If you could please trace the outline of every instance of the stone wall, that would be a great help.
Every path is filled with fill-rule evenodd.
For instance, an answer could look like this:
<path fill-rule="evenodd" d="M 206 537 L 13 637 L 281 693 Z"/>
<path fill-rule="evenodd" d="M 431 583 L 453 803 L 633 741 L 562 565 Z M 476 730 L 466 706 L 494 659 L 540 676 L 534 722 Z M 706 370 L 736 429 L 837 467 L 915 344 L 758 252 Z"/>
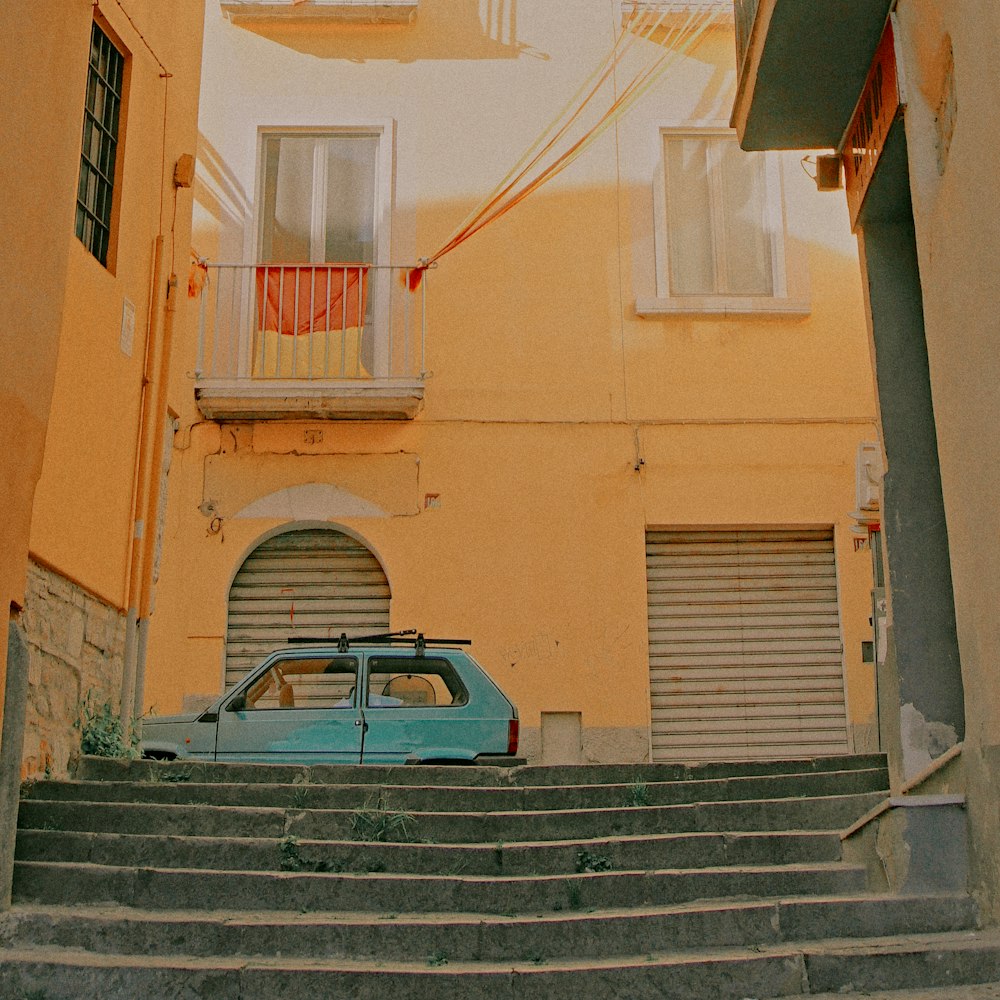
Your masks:
<path fill-rule="evenodd" d="M 71 754 L 79 750 L 80 732 L 74 725 L 80 716 L 82 703 L 89 691 L 98 706 L 107 700 L 118 706 L 124 658 L 126 616 L 54 572 L 31 561 L 29 567 L 25 608 L 21 619 L 30 651 L 29 689 L 22 770 L 24 777 L 66 774 Z"/>

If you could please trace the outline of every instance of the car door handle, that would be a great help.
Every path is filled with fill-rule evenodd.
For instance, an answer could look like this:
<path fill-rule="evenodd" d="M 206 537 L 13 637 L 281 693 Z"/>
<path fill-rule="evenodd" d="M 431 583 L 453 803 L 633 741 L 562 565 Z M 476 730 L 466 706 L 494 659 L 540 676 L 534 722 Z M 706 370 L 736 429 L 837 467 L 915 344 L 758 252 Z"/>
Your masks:
<path fill-rule="evenodd" d="M 358 719 L 353 722 L 356 727 L 363 727 L 363 732 L 367 732 L 368 728 L 368 723 L 364 720 Z"/>

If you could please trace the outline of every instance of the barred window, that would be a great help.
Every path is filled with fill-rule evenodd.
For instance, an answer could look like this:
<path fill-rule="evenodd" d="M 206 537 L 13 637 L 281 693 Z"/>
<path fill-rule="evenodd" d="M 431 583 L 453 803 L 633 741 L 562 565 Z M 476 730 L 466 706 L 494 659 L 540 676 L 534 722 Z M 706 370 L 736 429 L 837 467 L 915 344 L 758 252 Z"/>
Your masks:
<path fill-rule="evenodd" d="M 76 215 L 76 235 L 99 261 L 106 266 L 111 235 L 111 220 L 125 57 L 95 22 L 92 33 L 83 130 L 82 152 Z"/>

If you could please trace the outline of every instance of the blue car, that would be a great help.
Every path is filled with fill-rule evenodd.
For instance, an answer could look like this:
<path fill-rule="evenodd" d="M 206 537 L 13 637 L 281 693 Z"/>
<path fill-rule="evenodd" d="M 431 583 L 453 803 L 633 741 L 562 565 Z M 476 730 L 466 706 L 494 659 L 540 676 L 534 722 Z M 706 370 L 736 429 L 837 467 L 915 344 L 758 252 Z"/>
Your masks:
<path fill-rule="evenodd" d="M 481 667 L 463 648 L 468 641 L 408 638 L 406 633 L 295 644 L 272 653 L 239 683 L 200 714 L 144 718 L 140 748 L 145 758 L 288 763 L 398 764 L 403 763 L 511 763 L 517 752 L 519 729 L 517 709 Z"/>

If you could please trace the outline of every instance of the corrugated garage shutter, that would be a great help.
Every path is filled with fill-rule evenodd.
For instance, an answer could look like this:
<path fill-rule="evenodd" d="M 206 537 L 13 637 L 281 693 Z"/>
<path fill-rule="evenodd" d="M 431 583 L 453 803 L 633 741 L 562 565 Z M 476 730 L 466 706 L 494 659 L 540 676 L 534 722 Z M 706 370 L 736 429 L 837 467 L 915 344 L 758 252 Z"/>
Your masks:
<path fill-rule="evenodd" d="M 229 597 L 227 637 L 226 682 L 227 689 L 274 649 L 287 645 L 287 639 L 294 635 L 338 636 L 342 631 L 352 634 L 388 631 L 389 623 L 390 586 L 377 559 L 364 545 L 337 530 L 305 529 L 282 533 L 265 541 L 249 555 L 233 581 Z"/>
<path fill-rule="evenodd" d="M 835 562 L 832 530 L 647 531 L 647 556 L 653 760 L 775 758 L 846 752 L 848 747 Z"/>

